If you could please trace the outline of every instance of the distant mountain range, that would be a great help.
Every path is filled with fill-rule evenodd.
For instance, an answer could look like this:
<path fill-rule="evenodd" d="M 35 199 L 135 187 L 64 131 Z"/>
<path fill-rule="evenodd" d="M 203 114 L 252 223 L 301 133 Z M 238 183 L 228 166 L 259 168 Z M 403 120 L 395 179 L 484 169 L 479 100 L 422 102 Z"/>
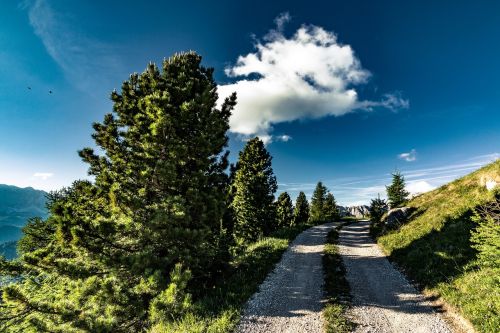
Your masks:
<path fill-rule="evenodd" d="M 46 218 L 48 213 L 46 207 L 46 192 L 40 190 L 36 190 L 30 187 L 26 188 L 21 188 L 14 186 L 0 184 L 0 253 L 10 259 L 15 256 L 15 247 L 16 241 L 20 239 L 22 233 L 21 229 L 26 223 L 29 218 L 36 217 Z"/>
<path fill-rule="evenodd" d="M 340 215 L 343 216 L 350 216 L 358 218 L 366 218 L 369 214 L 369 206 L 365 205 L 361 205 L 357 206 L 339 206 Z"/>

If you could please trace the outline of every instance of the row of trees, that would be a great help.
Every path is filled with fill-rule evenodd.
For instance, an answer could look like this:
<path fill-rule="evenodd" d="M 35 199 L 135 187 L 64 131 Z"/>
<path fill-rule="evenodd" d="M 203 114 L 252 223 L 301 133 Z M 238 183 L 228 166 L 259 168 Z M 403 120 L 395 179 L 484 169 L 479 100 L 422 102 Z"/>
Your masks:
<path fill-rule="evenodd" d="M 233 217 L 231 229 L 232 229 L 236 247 L 271 234 L 278 229 L 306 223 L 309 217 L 309 205 L 304 193 L 300 192 L 294 209 L 292 201 L 287 192 L 281 193 L 275 202 L 275 193 L 277 189 L 277 183 L 272 168 L 271 162 L 272 158 L 266 149 L 264 143 L 258 138 L 250 139 L 240 153 L 238 162 L 232 169 L 232 181 L 230 186 L 231 198 L 229 208 Z"/>
<path fill-rule="evenodd" d="M 92 136 L 99 151 L 86 147 L 79 152 L 95 181 L 77 181 L 70 187 L 50 194 L 48 204 L 50 215 L 46 220 L 32 219 L 24 229 L 25 235 L 19 243 L 20 259 L 11 262 L 0 258 L 0 275 L 9 277 L 9 282 L 1 287 L 0 329 L 7 332 L 127 332 L 150 331 L 167 321 L 175 320 L 191 306 L 192 298 L 211 286 L 231 262 L 231 250 L 270 234 L 277 229 L 297 224 L 325 221 L 336 217 L 338 213 L 333 195 L 319 182 L 310 206 L 303 191 L 297 197 L 294 208 L 289 194 L 283 193 L 274 201 L 277 184 L 271 165 L 272 158 L 261 140 L 255 138 L 247 142 L 236 164 L 229 167 L 227 145 L 230 114 L 236 104 L 236 94 L 230 96 L 217 108 L 218 95 L 212 69 L 201 66 L 201 57 L 193 52 L 174 55 L 164 61 L 162 71 L 151 63 L 142 74 L 133 74 L 123 83 L 121 92 L 112 92 L 113 112 L 104 116 L 103 122 L 93 124 L 94 132 Z"/>
<path fill-rule="evenodd" d="M 339 210 L 336 203 L 335 199 L 332 193 L 324 186 L 322 182 L 318 182 L 314 192 L 311 200 L 310 219 L 311 222 L 316 223 L 325 222 L 335 220 L 340 217 Z"/>
<path fill-rule="evenodd" d="M 229 228 L 232 229 L 236 245 L 252 242 L 281 228 L 308 223 L 319 223 L 333 220 L 339 217 L 339 213 L 334 197 L 322 183 L 318 183 L 312 197 L 310 207 L 304 192 L 299 193 L 294 206 L 291 198 L 287 192 L 282 192 L 274 202 L 274 195 L 277 189 L 277 183 L 271 165 L 272 159 L 263 142 L 258 137 L 248 141 L 244 148 L 240 153 L 238 163 L 232 168 L 231 199 L 229 207 L 232 211 L 234 225 Z"/>

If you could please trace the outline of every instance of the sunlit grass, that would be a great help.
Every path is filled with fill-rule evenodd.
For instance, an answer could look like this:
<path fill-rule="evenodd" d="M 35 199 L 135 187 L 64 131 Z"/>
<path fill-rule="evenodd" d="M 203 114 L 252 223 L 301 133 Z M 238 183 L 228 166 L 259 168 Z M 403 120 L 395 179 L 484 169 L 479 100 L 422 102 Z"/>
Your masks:
<path fill-rule="evenodd" d="M 490 178 L 497 179 L 500 175 L 500 161 L 496 161 L 488 166 L 433 191 L 422 195 L 410 201 L 408 205 L 416 209 L 407 224 L 378 238 L 378 243 L 389 256 L 404 268 L 406 272 L 422 286 L 440 295 L 466 318 L 470 320 L 479 332 L 500 332 L 500 269 L 486 269 L 475 262 L 476 252 L 471 246 L 470 233 L 476 226 L 471 217 L 474 209 L 478 206 L 494 200 L 495 192 L 486 190 L 483 179 Z"/>
<path fill-rule="evenodd" d="M 246 301 L 257 291 L 258 287 L 279 260 L 291 241 L 302 231 L 311 226 L 304 225 L 280 230 L 271 237 L 267 237 L 247 246 L 231 263 L 233 273 L 221 281 L 214 289 L 207 292 L 205 296 L 199 299 L 194 303 L 192 311 L 176 322 L 157 325 L 150 331 L 156 333 L 223 333 L 233 331 L 239 321 L 242 309 Z"/>

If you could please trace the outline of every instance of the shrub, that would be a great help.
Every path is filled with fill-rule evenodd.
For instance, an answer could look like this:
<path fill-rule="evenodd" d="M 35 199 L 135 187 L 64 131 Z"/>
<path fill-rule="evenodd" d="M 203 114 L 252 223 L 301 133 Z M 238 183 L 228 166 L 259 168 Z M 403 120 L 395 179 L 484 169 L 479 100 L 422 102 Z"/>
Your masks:
<path fill-rule="evenodd" d="M 496 268 L 500 267 L 500 196 L 497 196 L 495 201 L 481 206 L 476 209 L 472 220 L 478 224 L 477 228 L 471 232 L 471 241 L 474 247 L 478 252 L 477 260 L 480 266 L 487 267 Z"/>

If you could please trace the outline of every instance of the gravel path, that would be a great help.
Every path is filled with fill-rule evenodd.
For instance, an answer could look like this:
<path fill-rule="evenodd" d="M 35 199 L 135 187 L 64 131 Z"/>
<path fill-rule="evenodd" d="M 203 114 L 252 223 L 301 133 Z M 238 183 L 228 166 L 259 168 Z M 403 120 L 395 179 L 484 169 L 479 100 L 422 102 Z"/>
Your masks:
<path fill-rule="evenodd" d="M 355 332 L 426 332 L 452 332 L 447 325 L 424 298 L 388 261 L 382 252 L 368 235 L 369 222 L 359 222 L 343 227 L 340 233 L 339 248 L 347 273 L 346 277 L 350 285 L 353 298 L 353 305 L 349 315 L 357 325 Z"/>
<path fill-rule="evenodd" d="M 313 227 L 303 232 L 295 239 L 273 271 L 265 280 L 256 294 L 248 302 L 236 331 L 241 333 L 286 332 L 294 333 L 309 332 L 322 332 L 323 323 L 321 313 L 323 306 L 323 280 L 322 253 L 327 234 L 333 227 L 334 223 L 330 223 Z"/>

